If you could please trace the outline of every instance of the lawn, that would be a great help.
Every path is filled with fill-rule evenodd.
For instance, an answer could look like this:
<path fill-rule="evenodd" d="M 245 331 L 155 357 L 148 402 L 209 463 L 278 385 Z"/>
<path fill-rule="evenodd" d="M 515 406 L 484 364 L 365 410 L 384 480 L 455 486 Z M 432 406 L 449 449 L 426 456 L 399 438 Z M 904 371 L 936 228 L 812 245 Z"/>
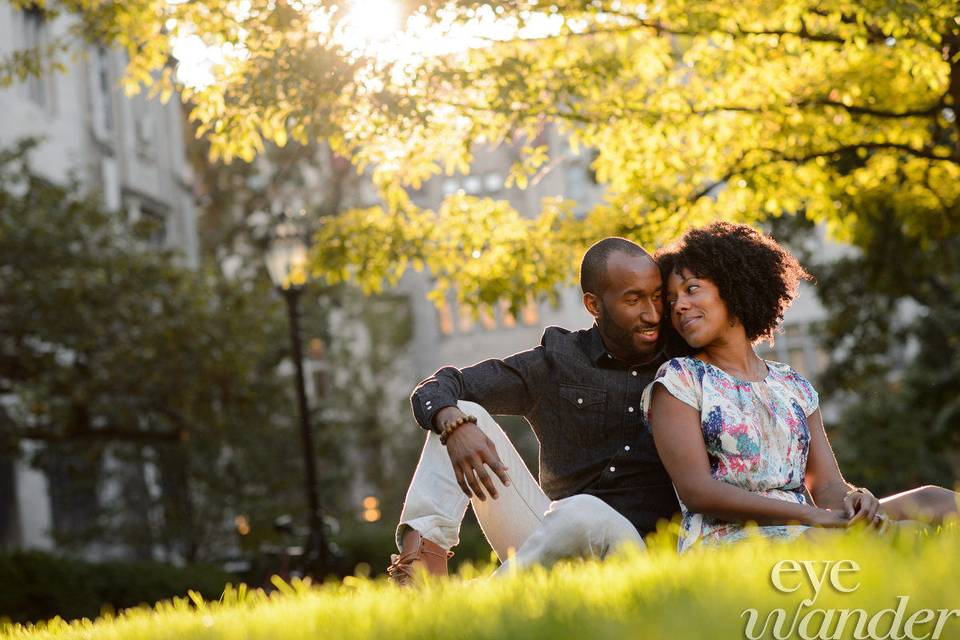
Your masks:
<path fill-rule="evenodd" d="M 701 550 L 677 557 L 665 537 L 646 552 L 633 549 L 602 562 L 573 562 L 498 579 L 486 577 L 487 570 L 466 569 L 453 579 L 433 581 L 416 590 L 395 588 L 382 580 L 354 577 L 320 586 L 288 585 L 271 595 L 230 587 L 217 603 L 187 598 L 124 612 L 118 616 L 69 623 L 57 620 L 31 627 L 6 625 L 0 637 L 27 640 L 89 638 L 127 640 L 148 638 L 188 640 L 229 639 L 404 638 L 742 638 L 747 637 L 960 638 L 960 527 L 953 524 L 936 533 L 910 532 L 881 538 L 865 532 L 851 532 L 829 543 L 771 543 L 757 539 L 717 550 Z"/>

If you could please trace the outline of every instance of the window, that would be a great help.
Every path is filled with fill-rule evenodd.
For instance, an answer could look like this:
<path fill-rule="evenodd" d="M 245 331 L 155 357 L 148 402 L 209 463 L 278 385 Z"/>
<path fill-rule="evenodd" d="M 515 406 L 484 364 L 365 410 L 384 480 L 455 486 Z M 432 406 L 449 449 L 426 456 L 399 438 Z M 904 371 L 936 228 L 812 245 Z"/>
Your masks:
<path fill-rule="evenodd" d="M 775 344 L 771 348 L 768 343 L 757 344 L 757 353 L 764 358 L 788 364 L 803 376 L 814 380 L 829 364 L 829 355 L 818 343 L 814 335 L 815 325 L 811 323 L 785 325 L 781 333 L 775 336 Z"/>
<path fill-rule="evenodd" d="M 462 190 L 468 194 L 476 196 L 491 196 L 499 194 L 504 188 L 504 176 L 496 171 L 482 174 L 470 174 L 460 178 L 454 177 L 445 178 L 440 186 L 443 195 L 450 195 Z"/>
<path fill-rule="evenodd" d="M 454 330 L 454 325 L 450 306 L 447 301 L 443 301 L 440 305 L 436 307 L 438 318 L 438 323 L 441 333 L 448 336 L 453 334 Z"/>
<path fill-rule="evenodd" d="M 504 178 L 501 174 L 494 172 L 485 174 L 483 178 L 484 189 L 486 193 L 491 194 L 499 193 L 502 189 L 504 184 Z"/>
<path fill-rule="evenodd" d="M 100 454 L 93 450 L 81 451 L 69 446 L 62 446 L 45 456 L 43 465 L 48 480 L 55 538 L 74 541 L 87 537 L 96 526 L 99 509 L 98 491 L 101 472 L 101 461 Z"/>
<path fill-rule="evenodd" d="M 33 51 L 40 55 L 45 55 L 46 33 L 46 17 L 44 11 L 35 6 L 22 10 L 21 17 L 22 49 Z M 49 110 L 53 110 L 53 102 L 54 74 L 42 72 L 39 76 L 31 75 L 26 79 L 25 86 L 26 96 L 37 105 Z M 45 66 L 41 62 L 41 67 Z"/>
<path fill-rule="evenodd" d="M 488 330 L 492 330 L 497 327 L 497 323 L 496 319 L 489 309 L 484 308 L 479 312 L 480 322 L 484 329 Z"/>
<path fill-rule="evenodd" d="M 167 236 L 167 216 L 159 211 L 148 208 L 141 209 L 142 216 L 142 220 L 151 226 L 148 232 L 147 242 L 151 245 L 159 248 L 166 246 Z"/>
<path fill-rule="evenodd" d="M 576 161 L 569 161 L 565 166 L 564 170 L 565 180 L 565 197 L 579 203 L 586 197 L 587 193 L 588 171 L 583 165 Z"/>
<path fill-rule="evenodd" d="M 525 326 L 535 326 L 540 320 L 539 307 L 535 302 L 531 302 L 522 308 L 519 315 L 519 319 L 510 313 L 509 306 L 505 301 L 501 301 L 495 310 L 482 308 L 475 314 L 467 308 L 458 306 L 452 296 L 437 307 L 438 323 L 440 331 L 443 335 L 448 336 L 458 333 L 468 333 L 475 330 L 492 331 L 499 329 L 511 329 L 516 327 L 519 323 Z"/>
<path fill-rule="evenodd" d="M 5 549 L 18 545 L 20 536 L 16 495 L 16 480 L 13 460 L 5 456 L 0 455 L 0 549 Z M 0 420 L 4 419 L 1 408 L 0 410 Z"/>
<path fill-rule="evenodd" d="M 329 387 L 329 382 L 327 372 L 323 369 L 313 369 L 310 376 L 312 380 L 313 390 L 315 398 L 324 398 Z"/>
<path fill-rule="evenodd" d="M 135 233 L 150 246 L 161 248 L 166 247 L 168 236 L 168 215 L 162 208 L 144 203 L 137 197 L 129 197 L 127 207 L 128 217 Z"/>
<path fill-rule="evenodd" d="M 459 330 L 464 333 L 472 331 L 476 324 L 476 320 L 471 311 L 462 308 L 458 310 Z"/>
<path fill-rule="evenodd" d="M 540 317 L 539 314 L 539 308 L 535 302 L 530 302 L 521 310 L 521 320 L 525 325 L 530 326 L 534 325 L 539 322 Z"/>
<path fill-rule="evenodd" d="M 509 304 L 505 301 L 501 301 L 500 306 L 500 313 L 502 326 L 506 328 L 512 328 L 516 326 L 516 318 L 510 313 Z"/>
<path fill-rule="evenodd" d="M 99 47 L 96 58 L 96 90 L 98 94 L 98 106 L 96 115 L 99 127 L 105 132 L 111 132 L 114 127 L 113 86 L 109 63 L 109 52 L 103 47 Z"/>
<path fill-rule="evenodd" d="M 454 178 L 446 178 L 442 184 L 442 193 L 445 195 L 449 195 L 455 193 L 459 190 L 460 186 L 458 180 Z"/>
<path fill-rule="evenodd" d="M 481 177 L 476 175 L 468 175 L 463 180 L 464 189 L 468 194 L 475 195 L 482 193 L 483 182 Z"/>
<path fill-rule="evenodd" d="M 151 108 L 152 106 L 142 94 L 132 100 L 133 123 L 136 154 L 143 160 L 152 160 L 155 154 L 156 133 L 155 118 Z"/>

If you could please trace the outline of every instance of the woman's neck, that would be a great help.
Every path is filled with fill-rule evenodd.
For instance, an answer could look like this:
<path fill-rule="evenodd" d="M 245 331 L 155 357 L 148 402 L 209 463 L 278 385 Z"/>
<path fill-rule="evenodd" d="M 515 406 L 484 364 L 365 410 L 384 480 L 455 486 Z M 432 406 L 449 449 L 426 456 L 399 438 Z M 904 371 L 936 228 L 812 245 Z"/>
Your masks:
<path fill-rule="evenodd" d="M 745 335 L 729 336 L 707 345 L 697 354 L 698 358 L 721 369 L 737 378 L 750 381 L 761 381 L 767 376 L 767 367 L 763 360 L 756 355 L 749 341 L 747 341 Z"/>

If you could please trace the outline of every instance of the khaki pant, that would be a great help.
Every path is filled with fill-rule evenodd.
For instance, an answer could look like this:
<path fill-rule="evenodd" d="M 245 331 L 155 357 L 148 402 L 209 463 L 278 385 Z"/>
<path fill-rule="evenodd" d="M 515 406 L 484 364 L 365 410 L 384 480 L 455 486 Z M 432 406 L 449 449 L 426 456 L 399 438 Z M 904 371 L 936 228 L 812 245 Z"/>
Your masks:
<path fill-rule="evenodd" d="M 491 440 L 508 471 L 511 482 L 509 487 L 502 486 L 496 474 L 489 472 L 499 494 L 499 499 L 469 500 L 457 483 L 449 456 L 435 433 L 429 432 L 416 470 L 408 490 L 397 532 L 398 547 L 407 526 L 415 529 L 424 537 L 449 550 L 458 544 L 460 528 L 468 503 L 472 504 L 477 519 L 489 543 L 506 569 L 508 564 L 518 569 L 535 564 L 549 565 L 563 558 L 582 557 L 603 557 L 618 546 L 628 542 L 643 546 L 643 539 L 630 521 L 600 499 L 583 493 L 553 502 L 546 496 L 501 428 L 482 407 L 474 403 L 462 401 L 457 404 L 461 410 L 478 418 L 478 425 Z M 512 560 L 506 563 L 512 552 L 516 552 Z"/>

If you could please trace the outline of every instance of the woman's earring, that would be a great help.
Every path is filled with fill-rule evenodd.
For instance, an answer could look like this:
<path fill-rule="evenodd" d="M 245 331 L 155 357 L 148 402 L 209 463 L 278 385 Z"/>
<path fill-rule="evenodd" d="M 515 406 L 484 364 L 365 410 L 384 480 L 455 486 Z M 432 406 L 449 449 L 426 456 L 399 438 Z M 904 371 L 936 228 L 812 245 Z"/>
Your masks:
<path fill-rule="evenodd" d="M 729 322 L 729 326 L 732 327 L 736 326 L 736 319 L 731 319 Z"/>

